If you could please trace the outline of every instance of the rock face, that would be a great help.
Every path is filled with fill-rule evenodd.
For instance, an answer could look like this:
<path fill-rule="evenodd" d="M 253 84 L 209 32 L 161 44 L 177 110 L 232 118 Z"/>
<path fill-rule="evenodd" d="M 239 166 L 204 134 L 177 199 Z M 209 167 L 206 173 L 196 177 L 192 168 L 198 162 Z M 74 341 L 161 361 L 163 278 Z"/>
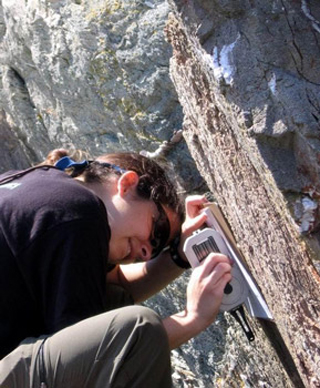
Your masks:
<path fill-rule="evenodd" d="M 171 47 L 165 40 L 163 30 L 169 9 L 167 3 L 162 1 L 108 1 L 96 0 L 88 2 L 74 1 L 2 0 L 0 8 L 0 88 L 1 94 L 0 105 L 17 138 L 21 143 L 29 162 L 39 162 L 52 148 L 71 145 L 95 155 L 116 150 L 156 151 L 163 141 L 169 140 L 175 131 L 181 129 L 182 113 L 168 70 Z M 182 181 L 188 182 L 194 165 L 185 146 L 180 145 L 180 158 L 172 156 L 184 175 Z M 203 184 L 201 177 L 197 174 L 194 187 Z"/>
<path fill-rule="evenodd" d="M 92 1 L 88 2 L 74 1 L 28 2 L 2 0 L 2 8 L 4 21 L 2 43 L 2 97 L 3 106 L 17 127 L 27 135 L 27 141 L 31 144 L 42 143 L 40 154 L 54 146 L 73 142 L 77 135 L 81 134 L 79 145 L 84 148 L 95 148 L 97 152 L 114 149 L 143 148 L 151 143 L 165 140 L 174 129 L 179 129 L 181 118 L 177 103 L 172 103 L 176 97 L 168 76 L 168 60 L 170 48 L 163 38 L 163 27 L 168 9 L 164 2 L 145 3 L 141 2 Z"/>
<path fill-rule="evenodd" d="M 1 163 L 1 168 L 0 172 L 9 170 L 14 168 L 18 169 L 22 169 L 26 168 L 30 165 L 31 161 L 28 159 L 26 150 L 22 141 L 20 141 L 6 120 L 4 112 L 0 112 L 0 153 L 2 158 Z M 32 153 L 32 150 L 29 152 Z"/>
<path fill-rule="evenodd" d="M 190 36 L 199 42 L 206 65 L 214 80 L 212 86 L 220 94 L 219 103 L 228 105 L 228 120 L 239 129 L 236 134 L 240 146 L 245 147 L 250 158 L 259 170 L 259 174 L 271 175 L 279 189 L 283 191 L 288 198 L 297 200 L 302 207 L 293 205 L 302 232 L 316 231 L 319 225 L 318 202 L 320 184 L 319 175 L 320 158 L 319 117 L 320 96 L 319 89 L 320 72 L 319 41 L 319 5 L 305 1 L 297 2 L 275 1 L 271 3 L 260 1 L 253 2 L 241 1 L 232 2 L 204 1 L 176 1 L 178 9 L 182 11 L 183 23 L 189 27 Z M 180 94 L 180 100 L 187 98 Z"/>
<path fill-rule="evenodd" d="M 319 159 L 319 42 L 319 22 L 316 18 L 319 8 L 310 9 L 307 2 L 262 2 L 186 1 L 172 1 L 174 12 L 168 21 L 167 36 L 173 47 L 173 57 L 171 61 L 171 72 L 184 112 L 184 136 L 200 171 L 227 217 L 246 260 L 266 299 L 274 317 L 274 323 L 255 325 L 258 334 L 254 348 L 247 349 L 235 338 L 238 355 L 236 366 L 231 367 L 234 355 L 226 358 L 221 379 L 216 380 L 216 386 L 272 386 L 319 387 L 320 354 L 319 350 L 320 278 L 311 260 L 320 253 L 316 245 L 318 220 Z M 300 206 L 299 229 L 288 208 L 294 207 Z M 303 240 L 302 233 L 309 233 L 309 237 Z"/>
<path fill-rule="evenodd" d="M 150 0 L 0 0 L 0 110 L 2 171 L 12 168 L 23 168 L 40 161 L 53 148 L 67 146 L 83 149 L 94 155 L 110 151 L 125 150 L 143 151 L 152 157 L 159 155 L 166 140 L 172 139 L 174 131 L 182 128 L 188 147 L 182 142 L 166 154 L 167 163 L 174 168 L 178 182 L 184 192 L 204 191 L 209 186 L 229 222 L 250 269 L 258 283 L 274 316 L 274 323 L 249 320 L 257 338 L 253 344 L 248 343 L 240 328 L 228 314 L 222 315 L 208 330 L 173 353 L 175 388 L 257 387 L 288 388 L 319 387 L 320 356 L 319 352 L 320 278 L 313 265 L 319 259 L 320 248 L 318 244 L 320 183 L 319 178 L 320 58 L 319 54 L 320 6 L 311 1 L 213 0 Z M 187 273 L 157 297 L 147 303 L 164 316 L 184 306 L 184 291 L 189 274 Z M 169 60 L 172 56 L 170 70 L 175 89 L 169 77 Z"/>

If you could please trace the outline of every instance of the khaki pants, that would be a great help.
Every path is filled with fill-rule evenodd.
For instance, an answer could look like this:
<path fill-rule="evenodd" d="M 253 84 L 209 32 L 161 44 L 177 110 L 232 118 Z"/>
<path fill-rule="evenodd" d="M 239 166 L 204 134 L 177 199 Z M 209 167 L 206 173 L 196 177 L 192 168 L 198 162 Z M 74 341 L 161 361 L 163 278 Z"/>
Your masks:
<path fill-rule="evenodd" d="M 126 306 L 85 320 L 64 329 L 49 337 L 37 339 L 28 338 L 16 349 L 0 362 L 0 388 L 7 388 L 100 388 L 172 388 L 171 376 L 170 355 L 167 336 L 160 319 L 153 311 L 148 308 L 140 306 Z"/>

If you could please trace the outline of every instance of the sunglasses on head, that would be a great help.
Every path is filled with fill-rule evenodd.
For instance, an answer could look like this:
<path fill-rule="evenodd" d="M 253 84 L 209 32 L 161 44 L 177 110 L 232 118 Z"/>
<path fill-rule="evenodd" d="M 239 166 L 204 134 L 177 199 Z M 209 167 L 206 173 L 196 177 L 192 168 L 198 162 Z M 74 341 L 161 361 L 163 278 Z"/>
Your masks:
<path fill-rule="evenodd" d="M 162 250 L 166 247 L 170 234 L 170 224 L 167 216 L 163 208 L 159 203 L 155 202 L 159 213 L 159 217 L 154 221 L 152 233 L 150 239 L 150 243 L 152 247 L 152 254 L 151 258 L 154 258 L 159 255 Z"/>

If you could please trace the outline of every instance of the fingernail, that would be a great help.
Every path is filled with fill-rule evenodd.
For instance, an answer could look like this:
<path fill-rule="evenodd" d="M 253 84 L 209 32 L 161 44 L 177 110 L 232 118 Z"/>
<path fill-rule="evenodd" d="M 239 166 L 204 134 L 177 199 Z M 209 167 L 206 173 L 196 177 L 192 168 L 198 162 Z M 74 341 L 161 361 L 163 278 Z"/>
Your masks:
<path fill-rule="evenodd" d="M 208 202 L 212 202 L 214 201 L 214 197 L 212 193 L 210 192 L 206 192 L 204 195 L 205 200 Z"/>

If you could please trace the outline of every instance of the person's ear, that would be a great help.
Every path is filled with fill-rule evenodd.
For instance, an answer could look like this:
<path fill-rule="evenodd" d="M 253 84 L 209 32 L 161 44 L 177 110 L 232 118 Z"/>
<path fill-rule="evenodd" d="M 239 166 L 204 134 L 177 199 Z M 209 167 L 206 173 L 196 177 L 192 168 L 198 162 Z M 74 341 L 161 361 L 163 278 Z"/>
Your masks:
<path fill-rule="evenodd" d="M 139 181 L 139 176 L 136 172 L 132 171 L 126 171 L 126 172 L 122 174 L 117 183 L 118 192 L 120 196 L 124 196 L 129 193 L 136 189 L 137 186 Z"/>

